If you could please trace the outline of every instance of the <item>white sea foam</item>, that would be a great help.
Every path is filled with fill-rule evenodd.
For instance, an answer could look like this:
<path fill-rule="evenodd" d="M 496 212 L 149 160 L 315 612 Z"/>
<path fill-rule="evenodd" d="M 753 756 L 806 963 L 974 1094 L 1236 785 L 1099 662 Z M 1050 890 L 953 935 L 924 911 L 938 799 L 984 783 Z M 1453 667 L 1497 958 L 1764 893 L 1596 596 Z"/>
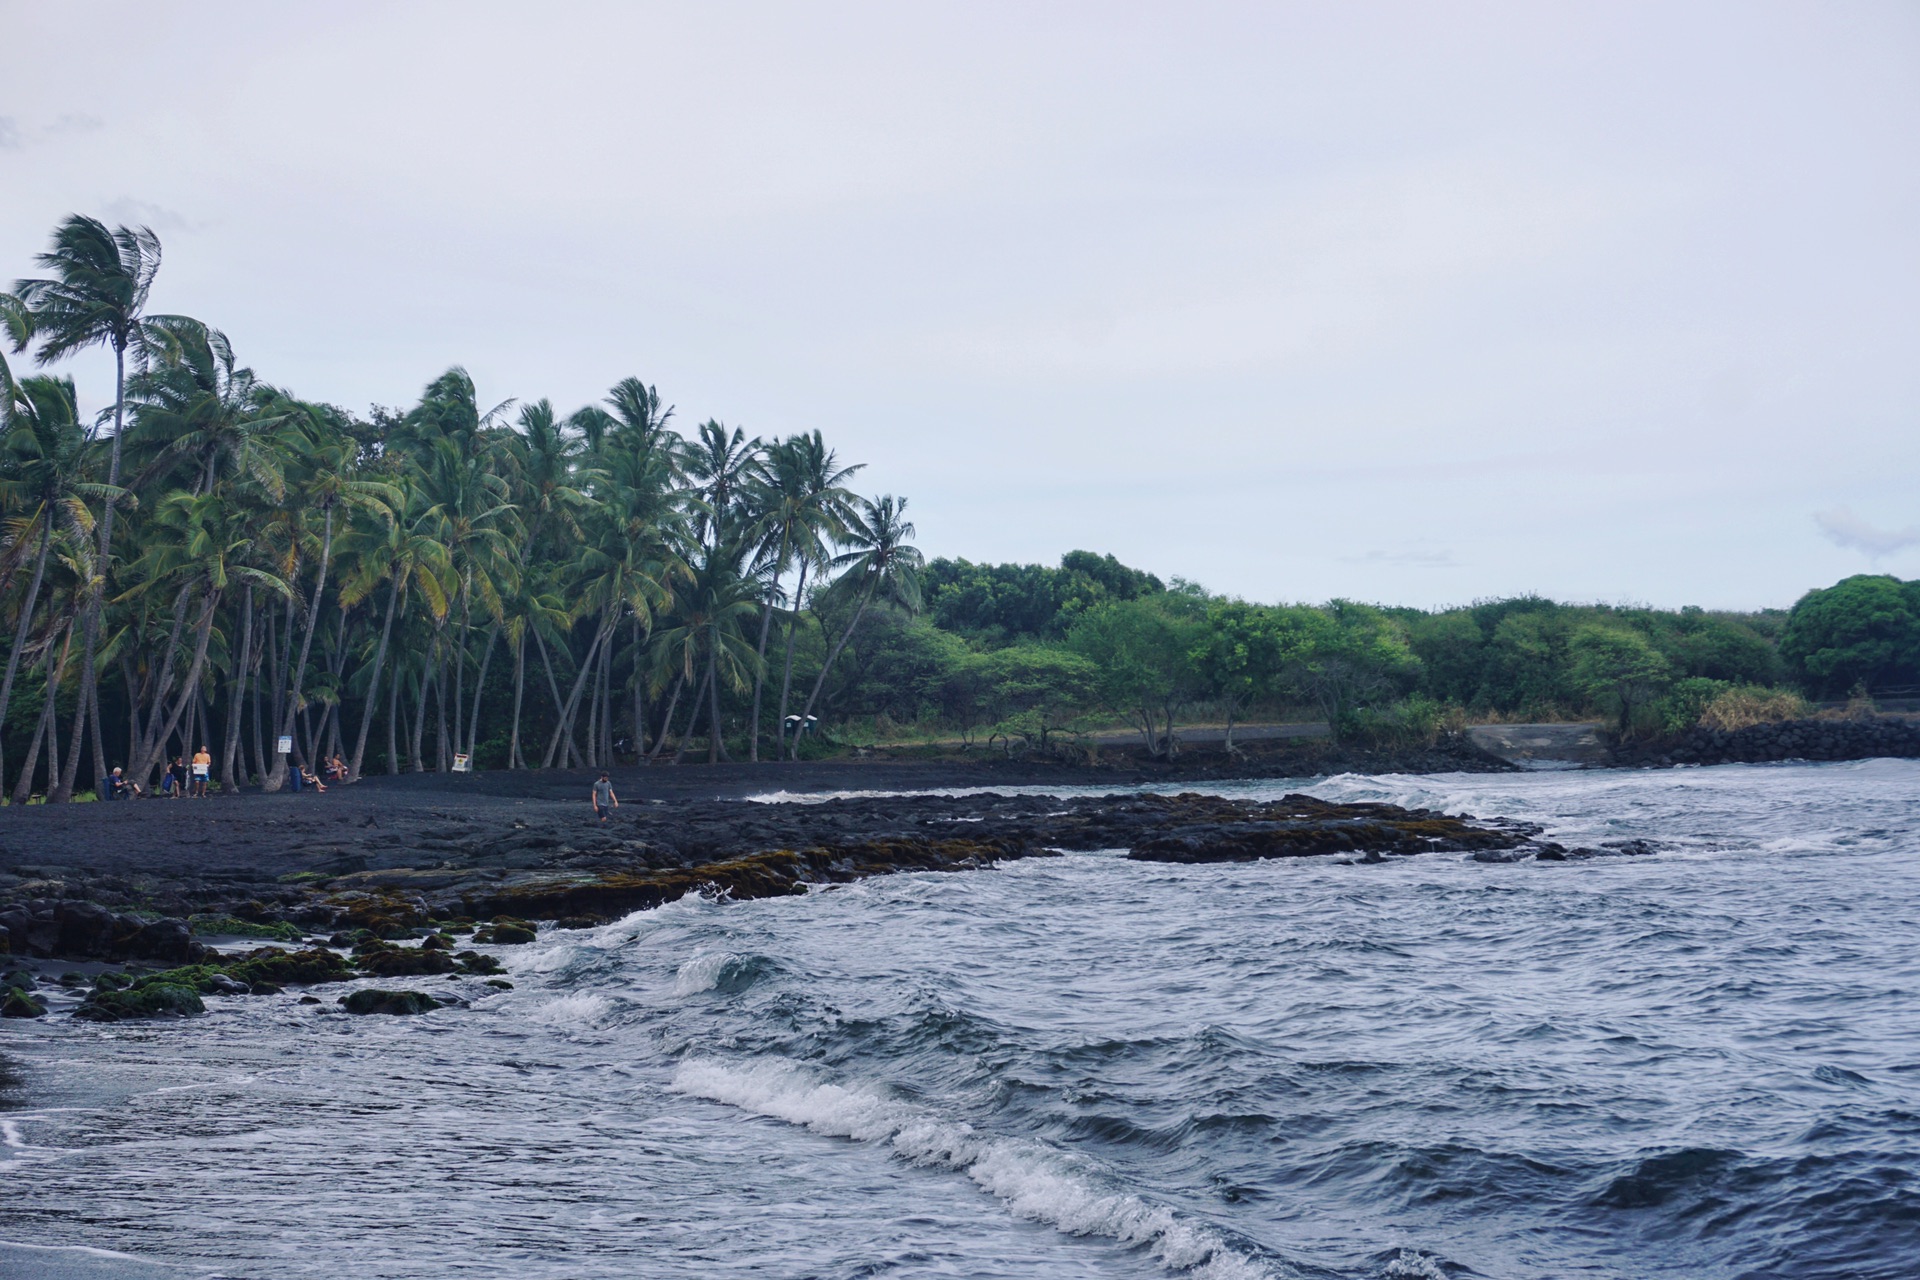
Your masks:
<path fill-rule="evenodd" d="M 1105 1236 L 1126 1245 L 1144 1247 L 1168 1269 L 1205 1280 L 1250 1280 L 1287 1274 L 1237 1249 L 1218 1232 L 1140 1197 L 1105 1185 L 1109 1180 L 1094 1164 L 1030 1140 L 995 1138 L 864 1085 L 839 1085 L 787 1059 L 763 1058 L 740 1063 L 694 1058 L 680 1064 L 671 1087 L 674 1091 L 723 1103 L 803 1127 L 820 1134 L 889 1145 L 898 1156 L 917 1164 L 960 1171 L 1023 1218 L 1047 1223 L 1068 1234 Z"/>
<path fill-rule="evenodd" d="M 674 994 L 678 996 L 689 996 L 716 989 L 729 962 L 741 958 L 734 953 L 726 951 L 712 951 L 699 954 L 683 963 L 676 972 Z"/>
<path fill-rule="evenodd" d="M 576 992 L 570 994 L 538 998 L 528 1010 L 527 1015 L 532 1021 L 561 1030 L 585 1029 L 595 1026 L 613 1010 L 614 1002 L 606 996 L 589 992 Z"/>

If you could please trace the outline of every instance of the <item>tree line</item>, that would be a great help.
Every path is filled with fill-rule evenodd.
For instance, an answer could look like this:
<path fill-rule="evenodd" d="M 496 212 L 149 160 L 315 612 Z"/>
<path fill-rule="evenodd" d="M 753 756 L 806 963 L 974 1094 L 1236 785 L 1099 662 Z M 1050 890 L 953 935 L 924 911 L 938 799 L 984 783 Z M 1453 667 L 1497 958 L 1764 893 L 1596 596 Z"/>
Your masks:
<path fill-rule="evenodd" d="M 824 674 L 873 608 L 917 608 L 919 558 L 905 498 L 860 496 L 848 486 L 862 467 L 841 462 L 817 431 L 768 442 L 710 419 L 683 437 L 655 388 L 628 377 L 597 404 L 563 416 L 546 400 L 483 406 L 470 376 L 455 367 L 433 381 L 413 408 L 358 417 L 258 379 L 219 330 L 190 317 L 146 313 L 161 254 L 155 235 L 76 215 L 59 226 L 33 277 L 0 298 L 10 348 L 44 366 L 96 345 L 114 354 L 113 406 L 98 422 L 83 422 L 71 377 L 0 370 L 0 502 L 6 522 L 0 593 L 11 634 L 0 692 L 0 776 L 12 773 L 12 797 L 65 800 L 121 760 L 134 780 L 150 780 L 168 757 L 211 744 L 221 787 L 279 789 L 295 769 L 341 755 L 356 778 L 373 750 L 388 771 L 449 768 L 493 749 L 496 767 L 598 766 L 706 736 L 709 759 L 727 757 L 726 712 L 747 699 L 755 726 L 744 752 L 793 752 L 821 697 Z M 803 602 L 832 603 L 835 627 L 814 672 L 797 664 Z M 507 707 L 486 696 L 510 680 Z"/>
<path fill-rule="evenodd" d="M 1920 586 L 1881 576 L 1849 579 L 1785 612 L 1738 614 L 1566 605 L 1530 596 L 1429 613 L 1339 601 L 1320 606 L 1248 604 L 1077 550 L 1055 567 L 922 560 L 904 498 L 855 492 L 860 465 L 841 461 L 817 430 L 767 441 L 709 419 L 683 435 L 655 387 L 627 377 L 597 404 L 562 413 L 546 400 L 486 404 L 463 369 L 446 370 L 411 407 L 355 413 L 298 397 L 241 366 L 226 335 L 199 319 L 146 311 L 162 252 L 154 233 L 72 216 L 0 305 L 7 349 L 42 367 L 94 346 L 115 357 L 111 408 L 84 421 L 71 377 L 0 364 L 0 783 L 12 800 L 68 800 L 117 764 L 146 782 L 171 758 L 208 746 L 221 789 L 284 787 L 290 771 L 341 757 L 348 772 L 601 766 L 643 759 L 798 758 L 823 748 L 812 726 L 911 725 L 1002 749 L 1056 751 L 1092 722 L 1130 721 L 1155 756 L 1179 751 L 1179 726 L 1205 714 L 1232 727 L 1250 715 L 1312 712 L 1345 737 L 1419 737 L 1468 712 L 1535 717 L 1605 712 L 1626 731 L 1680 722 L 1729 692 L 1792 684 L 1813 696 L 1920 680 Z"/>

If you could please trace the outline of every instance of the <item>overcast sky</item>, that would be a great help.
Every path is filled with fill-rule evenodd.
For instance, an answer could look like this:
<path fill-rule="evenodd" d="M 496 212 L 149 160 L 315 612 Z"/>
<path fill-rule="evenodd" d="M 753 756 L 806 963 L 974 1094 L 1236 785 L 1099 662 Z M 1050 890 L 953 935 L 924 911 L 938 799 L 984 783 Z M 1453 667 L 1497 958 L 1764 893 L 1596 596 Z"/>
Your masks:
<path fill-rule="evenodd" d="M 1531 590 L 1566 598 L 1756 608 L 1861 570 L 1920 576 L 1920 12 L 1914 3 L 1295 4 L 55 5 L 0 3 L 0 283 L 29 272 L 54 223 L 73 210 L 154 227 L 167 249 L 152 305 L 219 325 L 262 378 L 352 408 L 407 405 L 448 364 L 465 364 L 488 401 L 546 396 L 570 411 L 630 374 L 657 385 L 685 429 L 710 416 L 767 437 L 819 427 L 873 490 L 907 494 L 927 553 L 1048 563 L 1077 546 L 1258 600 L 1366 599 L 1426 606 Z M 90 404 L 111 399 L 106 363 L 77 364 Z"/>

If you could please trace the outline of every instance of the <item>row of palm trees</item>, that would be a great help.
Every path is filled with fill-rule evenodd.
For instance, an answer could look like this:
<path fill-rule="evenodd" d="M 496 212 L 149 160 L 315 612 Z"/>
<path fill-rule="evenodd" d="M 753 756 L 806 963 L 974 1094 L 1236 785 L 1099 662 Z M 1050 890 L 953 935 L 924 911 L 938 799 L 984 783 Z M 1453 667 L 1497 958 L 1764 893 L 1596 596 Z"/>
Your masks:
<path fill-rule="evenodd" d="M 710 420 L 683 438 L 655 388 L 629 377 L 597 404 L 562 417 L 547 400 L 484 407 L 466 371 L 448 369 L 407 413 L 376 411 L 370 424 L 256 379 L 219 331 L 188 317 L 145 313 L 161 252 L 155 235 L 76 215 L 60 225 L 35 277 L 0 295 L 6 346 L 44 366 L 101 345 L 116 359 L 113 408 L 83 422 L 71 377 L 0 367 L 0 615 L 13 626 L 0 688 L 0 727 L 17 699 L 38 705 L 23 758 L 8 761 L 0 732 L 0 786 L 12 769 L 12 799 L 69 800 L 89 759 L 95 781 L 121 759 L 131 779 L 149 783 L 169 756 L 217 742 L 215 773 L 224 788 L 285 786 L 290 770 L 340 756 L 357 778 L 381 723 L 389 771 L 451 768 L 478 754 L 487 704 L 511 670 L 505 767 L 601 767 L 619 758 L 682 756 L 704 730 L 708 760 L 727 758 L 728 729 L 744 707 L 744 751 L 797 757 L 800 737 L 784 727 L 810 720 L 838 656 L 875 603 L 917 609 L 920 561 L 903 498 L 863 499 L 848 486 L 861 466 L 842 464 L 817 431 L 769 442 Z M 802 639 L 826 657 L 808 662 L 813 680 L 795 680 Z"/>

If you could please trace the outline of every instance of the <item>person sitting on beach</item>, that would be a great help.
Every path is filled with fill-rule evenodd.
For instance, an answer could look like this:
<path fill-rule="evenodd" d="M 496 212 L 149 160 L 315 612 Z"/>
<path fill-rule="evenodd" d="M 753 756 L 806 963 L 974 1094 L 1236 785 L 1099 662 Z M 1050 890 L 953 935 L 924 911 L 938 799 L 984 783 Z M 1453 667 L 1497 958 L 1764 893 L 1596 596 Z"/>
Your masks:
<path fill-rule="evenodd" d="M 207 798 L 212 760 L 211 752 L 204 743 L 192 759 L 192 795 L 196 798 Z"/>
<path fill-rule="evenodd" d="M 327 760 L 325 764 L 325 781 L 337 783 L 345 780 L 346 768 L 343 760 L 337 754 Z"/>
<path fill-rule="evenodd" d="M 140 789 L 137 784 L 125 777 L 122 767 L 116 765 L 107 777 L 107 798 L 111 800 L 130 799 L 138 795 Z"/>
<path fill-rule="evenodd" d="M 298 770 L 302 786 L 313 788 L 317 793 L 324 793 L 326 788 L 319 778 L 307 766 L 300 766 Z"/>
<path fill-rule="evenodd" d="M 617 808 L 619 803 L 612 786 L 609 773 L 603 771 L 598 780 L 592 786 L 592 805 L 601 824 L 607 823 L 612 808 Z"/>

